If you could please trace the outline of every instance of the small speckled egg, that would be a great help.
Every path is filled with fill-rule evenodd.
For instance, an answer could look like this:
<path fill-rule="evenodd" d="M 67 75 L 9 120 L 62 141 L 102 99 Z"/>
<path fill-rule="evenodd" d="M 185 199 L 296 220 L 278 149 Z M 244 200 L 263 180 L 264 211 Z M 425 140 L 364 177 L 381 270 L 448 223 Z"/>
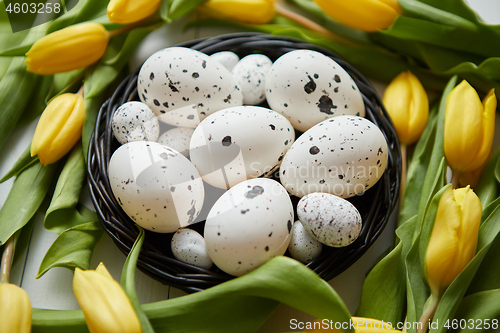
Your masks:
<path fill-rule="evenodd" d="M 242 94 L 236 87 L 236 82 L 228 69 L 202 52 L 182 47 L 169 47 L 155 53 L 145 61 L 138 75 L 138 93 L 141 101 L 148 105 L 158 116 L 177 109 L 187 107 L 195 108 L 202 117 L 221 109 L 236 105 L 242 105 Z"/>
<path fill-rule="evenodd" d="M 340 115 L 350 115 L 365 116 L 365 110 L 363 100 L 356 84 L 350 76 L 337 62 L 321 53 L 310 50 L 296 50 L 287 53 L 277 59 L 271 67 L 266 78 L 266 96 L 268 104 L 272 109 L 285 115 L 296 129 L 303 132 L 323 120 Z"/>
<path fill-rule="evenodd" d="M 236 64 L 232 70 L 232 73 L 243 94 L 243 104 L 248 105 L 257 105 L 265 100 L 265 79 L 273 62 L 267 56 L 260 54 L 252 54 L 243 58 Z"/>
<path fill-rule="evenodd" d="M 237 54 L 233 52 L 229 51 L 220 51 L 222 52 L 217 52 L 211 55 L 210 54 L 210 58 L 218 62 L 228 69 L 230 71 L 232 70 L 239 60 L 239 58 Z"/>
<path fill-rule="evenodd" d="M 331 194 L 325 193 L 312 193 L 303 197 L 299 202 L 297 206 L 297 214 L 305 230 L 313 237 L 320 242 L 328 246 L 335 247 L 343 247 L 349 245 L 357 239 L 362 227 L 362 221 L 361 216 L 356 207 L 346 200 Z"/>
<path fill-rule="evenodd" d="M 173 236 L 171 242 L 171 249 L 174 257 L 180 261 L 202 268 L 209 269 L 212 267 L 213 263 L 208 254 L 203 236 L 194 230 L 187 228 L 177 230 Z"/>
<path fill-rule="evenodd" d="M 122 144 L 133 141 L 157 141 L 159 134 L 159 122 L 154 113 L 146 104 L 140 102 L 132 101 L 123 104 L 113 113 L 112 124 L 113 133 L 117 140 Z"/>
<path fill-rule="evenodd" d="M 345 198 L 360 194 L 372 187 L 380 178 L 383 174 L 387 165 L 388 153 L 388 147 L 384 135 L 377 126 L 365 118 L 354 116 L 338 116 L 319 123 L 301 135 L 294 143 L 286 154 L 280 167 L 280 179 L 284 187 L 291 193 L 299 197 L 315 192 L 321 192 L 330 193 Z"/>
<path fill-rule="evenodd" d="M 127 143 L 121 146 L 114 152 L 110 160 L 108 169 L 110 185 L 115 198 L 128 216 L 139 225 L 144 228 L 153 231 L 163 233 L 173 232 L 181 228 L 196 222 L 196 219 L 202 208 L 204 200 L 204 187 L 203 182 L 197 170 L 186 157 L 174 150 L 156 142 L 139 141 Z"/>
<path fill-rule="evenodd" d="M 294 222 L 292 230 L 292 235 L 290 243 L 288 247 L 288 251 L 293 258 L 305 264 L 312 262 L 315 259 L 321 254 L 323 245 L 308 233 L 304 228 L 301 222 L 299 220 Z"/>
<path fill-rule="evenodd" d="M 171 148 L 179 152 L 186 157 L 189 158 L 189 143 L 194 130 L 190 128 L 177 127 L 169 130 L 163 133 L 159 138 L 157 142 L 163 145 Z"/>
<path fill-rule="evenodd" d="M 233 187 L 222 195 L 213 206 L 208 215 L 205 226 L 204 233 L 208 253 L 215 265 L 228 274 L 240 276 L 253 270 L 273 258 L 284 254 L 289 244 L 293 218 L 293 207 L 289 196 L 284 188 L 276 181 L 264 178 L 245 181 Z"/>
<path fill-rule="evenodd" d="M 295 134 L 293 128 L 288 120 L 278 113 L 266 108 L 254 106 L 240 106 L 221 110 L 205 118 L 195 130 L 190 142 L 190 159 L 199 171 L 205 181 L 211 185 L 220 188 L 228 188 L 242 181 L 271 173 L 279 166 L 284 155 L 293 142 Z"/>

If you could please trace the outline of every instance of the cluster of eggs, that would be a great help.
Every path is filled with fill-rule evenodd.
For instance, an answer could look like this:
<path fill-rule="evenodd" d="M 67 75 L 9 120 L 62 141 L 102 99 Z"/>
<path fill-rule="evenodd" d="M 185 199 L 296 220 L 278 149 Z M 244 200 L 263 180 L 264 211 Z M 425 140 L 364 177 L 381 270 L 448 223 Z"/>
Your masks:
<path fill-rule="evenodd" d="M 162 233 L 173 233 L 171 248 L 173 255 L 179 260 L 208 269 L 214 264 L 228 274 L 239 276 L 288 251 L 291 256 L 304 263 L 310 262 L 320 255 L 323 245 L 335 247 L 348 246 L 358 237 L 362 224 L 360 213 L 346 198 L 362 193 L 374 185 L 382 175 L 387 164 L 388 148 L 384 135 L 376 125 L 364 118 L 365 108 L 362 96 L 350 75 L 331 58 L 313 50 L 297 50 L 286 53 L 273 62 L 263 54 L 250 54 L 240 60 L 235 53 L 226 51 L 208 55 L 189 48 L 171 47 L 154 53 L 143 65 L 138 76 L 138 93 L 140 101 L 127 102 L 116 110 L 112 118 L 113 134 L 122 145 L 113 152 L 109 165 L 110 184 L 115 198 L 130 218 L 145 229 Z M 205 220 L 203 235 L 187 227 Z M 290 194 L 301 198 L 296 208 L 296 221 Z"/>

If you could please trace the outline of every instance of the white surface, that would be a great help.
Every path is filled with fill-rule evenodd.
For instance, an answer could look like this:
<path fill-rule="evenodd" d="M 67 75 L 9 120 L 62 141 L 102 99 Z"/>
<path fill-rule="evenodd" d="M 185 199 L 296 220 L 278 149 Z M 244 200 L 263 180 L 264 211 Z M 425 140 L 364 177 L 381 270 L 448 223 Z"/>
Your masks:
<path fill-rule="evenodd" d="M 27 255 L 25 265 L 19 264 L 15 266 L 12 275 L 12 282 L 20 284 L 27 292 L 30 297 L 33 307 L 55 309 L 77 309 L 78 307 L 72 292 L 72 275 L 70 271 L 60 268 L 53 269 L 40 279 L 35 278 L 44 255 L 57 235 L 47 231 L 43 227 L 43 216 L 38 216 Z M 363 281 L 366 273 L 372 266 L 379 256 L 392 244 L 395 220 L 393 219 L 376 242 L 363 257 L 342 274 L 329 282 L 340 295 L 352 313 L 355 310 L 359 301 Z M 192 29 L 186 32 L 182 32 L 185 19 L 166 26 L 150 34 L 136 53 L 130 67 L 135 68 L 141 64 L 150 54 L 159 49 L 187 40 L 230 32 L 226 29 Z M 161 284 L 138 271 L 136 281 L 138 294 L 142 303 L 151 302 L 179 296 L 185 294 L 181 291 Z M 0 175 L 4 175 L 11 167 L 29 143 L 36 123 L 35 122 L 16 132 L 0 156 Z M 98 244 L 90 267 L 95 268 L 100 261 L 104 262 L 114 277 L 119 280 L 125 257 L 105 234 Z M 300 321 L 311 320 L 310 316 L 284 305 L 280 305 L 277 310 L 258 332 L 267 332 L 290 331 L 290 319 L 296 319 Z M 500 0 L 468 0 L 472 7 L 476 9 L 485 21 L 495 24 L 500 23 Z M 13 181 L 12 180 L 0 185 L 0 206 L 3 204 Z M 383 86 L 377 85 L 379 92 L 383 92 Z"/>

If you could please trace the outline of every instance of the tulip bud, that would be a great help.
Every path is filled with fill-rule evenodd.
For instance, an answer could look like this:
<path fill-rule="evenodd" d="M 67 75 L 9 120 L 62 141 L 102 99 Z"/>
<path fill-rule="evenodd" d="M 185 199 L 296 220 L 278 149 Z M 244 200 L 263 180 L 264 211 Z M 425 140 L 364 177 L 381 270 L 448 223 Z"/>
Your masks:
<path fill-rule="evenodd" d="M 443 193 L 438 205 L 435 221 L 427 249 L 425 263 L 425 270 L 428 283 L 432 293 L 435 297 L 439 297 L 442 293 L 464 269 L 475 255 L 482 210 L 482 206 L 479 199 L 475 193 L 468 187 L 453 190 L 449 188 Z"/>
<path fill-rule="evenodd" d="M 27 333 L 31 332 L 31 324 L 32 310 L 30 300 L 26 292 L 21 288 L 13 284 L 7 283 L 2 283 L 0 286 L 0 332 L 6 332 Z"/>
<path fill-rule="evenodd" d="M 108 5 L 107 10 L 107 15 L 110 21 L 116 23 L 123 24 L 127 24 L 139 21 L 149 16 L 155 12 L 160 6 L 161 0 L 111 0 Z"/>
<path fill-rule="evenodd" d="M 129 299 L 119 283 L 115 281 L 102 262 L 95 270 L 82 270 L 76 267 L 73 282 L 73 290 L 79 304 L 83 311 L 86 322 L 90 333 L 131 333 L 142 332 L 140 322 Z"/>
<path fill-rule="evenodd" d="M 449 167 L 455 171 L 461 172 L 470 171 L 478 168 L 484 164 L 490 153 L 495 129 L 495 112 L 497 103 L 493 88 L 481 103 L 477 92 L 464 80 L 449 93 L 447 100 L 444 135 L 444 151 Z"/>
<path fill-rule="evenodd" d="M 56 31 L 45 36 L 34 43 L 30 50 L 26 53 L 27 59 L 24 63 L 28 66 L 27 70 L 36 74 L 47 75 L 65 72 L 89 66 L 99 60 L 103 55 L 106 49 L 109 38 L 109 33 L 101 24 L 95 23 L 81 23 Z"/>
<path fill-rule="evenodd" d="M 274 5 L 274 0 L 208 0 L 203 4 L 203 8 L 207 9 L 216 16 L 244 23 L 255 24 L 264 24 L 270 22 L 273 18 L 275 14 Z"/>
<path fill-rule="evenodd" d="M 368 32 L 374 32 L 381 29 L 385 29 L 391 26 L 402 12 L 401 8 L 397 0 L 359 0 L 355 1 L 337 0 L 314 0 L 325 13 L 337 21 L 347 26 Z"/>
<path fill-rule="evenodd" d="M 85 115 L 84 100 L 82 96 L 77 94 L 67 93 L 54 98 L 48 105 L 42 114 L 36 128 L 31 147 L 31 156 L 37 155 L 42 165 L 46 165 L 54 163 L 68 153 L 81 137 L 83 124 Z"/>
<path fill-rule="evenodd" d="M 418 140 L 422 134 L 428 121 L 429 111 L 428 97 L 423 87 L 418 78 L 408 71 L 400 74 L 388 85 L 384 93 L 383 102 L 395 127 L 400 142 L 404 144 L 411 144 Z"/>

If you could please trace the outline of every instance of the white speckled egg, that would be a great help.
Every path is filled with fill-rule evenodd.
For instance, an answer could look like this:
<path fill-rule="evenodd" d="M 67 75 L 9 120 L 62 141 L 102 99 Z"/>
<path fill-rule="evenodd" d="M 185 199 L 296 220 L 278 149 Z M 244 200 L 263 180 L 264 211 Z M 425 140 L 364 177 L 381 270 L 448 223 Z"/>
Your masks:
<path fill-rule="evenodd" d="M 215 265 L 228 274 L 239 276 L 251 271 L 273 258 L 284 254 L 289 244 L 293 218 L 293 207 L 289 196 L 284 188 L 276 181 L 264 178 L 245 181 L 233 187 L 222 195 L 209 212 L 205 225 L 204 234 L 208 253 Z"/>
<path fill-rule="evenodd" d="M 195 130 L 190 142 L 190 158 L 206 182 L 216 187 L 223 188 L 228 188 L 242 181 L 273 172 L 279 165 L 285 153 L 293 142 L 295 133 L 289 121 L 283 116 L 269 109 L 255 106 L 240 106 L 221 110 L 205 118 Z"/>
<path fill-rule="evenodd" d="M 236 64 L 232 70 L 232 73 L 243 95 L 243 104 L 248 105 L 255 105 L 259 104 L 265 100 L 265 78 L 273 62 L 267 56 L 260 54 L 252 54 L 243 58 Z"/>
<path fill-rule="evenodd" d="M 149 230 L 162 233 L 173 232 L 192 223 L 197 222 L 196 219 L 203 205 L 204 197 L 204 188 L 202 180 L 197 170 L 186 157 L 174 150 L 155 142 L 138 141 L 128 143 L 121 146 L 114 152 L 110 160 L 108 170 L 111 189 L 117 201 L 128 216 L 140 226 Z"/>
<path fill-rule="evenodd" d="M 239 58 L 237 54 L 233 52 L 229 51 L 220 51 L 222 52 L 217 52 L 211 55 L 210 54 L 210 58 L 218 62 L 228 69 L 230 71 L 232 70 L 239 60 Z"/>
<path fill-rule="evenodd" d="M 340 115 L 350 115 L 365 116 L 365 110 L 363 100 L 356 84 L 350 76 L 337 62 L 323 54 L 312 50 L 296 50 L 287 53 L 277 59 L 271 67 L 266 78 L 266 96 L 268 104 L 272 109 L 285 115 L 296 129 L 303 132 L 323 120 Z"/>
<path fill-rule="evenodd" d="M 299 197 L 315 192 L 321 192 L 330 193 L 345 198 L 360 194 L 372 187 L 380 178 L 383 174 L 387 165 L 388 153 L 388 147 L 384 135 L 378 127 L 367 119 L 355 116 L 338 116 L 319 123 L 301 135 L 287 152 L 280 167 L 280 179 L 284 187 L 291 193 Z"/>
<path fill-rule="evenodd" d="M 157 141 L 159 134 L 159 122 L 154 113 L 146 104 L 140 102 L 132 101 L 123 104 L 113 113 L 112 124 L 113 133 L 117 140 L 122 144 L 133 141 Z"/>
<path fill-rule="evenodd" d="M 312 193 L 303 197 L 299 202 L 297 206 L 297 212 L 299 219 L 307 232 L 318 241 L 328 246 L 337 247 L 343 247 L 349 245 L 357 239 L 362 227 L 362 221 L 361 216 L 356 207 L 346 200 L 331 194 L 325 193 Z"/>
<path fill-rule="evenodd" d="M 194 128 L 199 125 L 201 121 L 205 116 L 200 114 L 197 109 L 195 105 L 188 105 L 159 115 L 158 118 L 161 122 L 174 126 L 184 127 L 189 128 Z"/>
<path fill-rule="evenodd" d="M 171 249 L 174 257 L 180 261 L 202 268 L 209 269 L 212 267 L 213 263 L 208 254 L 203 236 L 194 230 L 187 228 L 177 230 L 173 236 L 171 242 Z"/>
<path fill-rule="evenodd" d="M 154 111 L 157 116 L 177 109 L 187 107 L 195 108 L 202 117 L 221 109 L 236 105 L 242 105 L 242 94 L 236 87 L 236 83 L 229 70 L 205 54 L 192 49 L 181 47 L 169 47 L 155 53 L 147 59 L 141 68 L 138 77 L 138 93 L 141 101 L 147 104 Z"/>
<path fill-rule="evenodd" d="M 302 224 L 299 220 L 294 222 L 291 235 L 291 239 L 288 248 L 290 255 L 295 259 L 305 264 L 312 262 L 315 259 L 321 254 L 323 245 L 304 229 Z"/>
<path fill-rule="evenodd" d="M 194 130 L 190 128 L 177 127 L 169 130 L 163 133 L 159 138 L 157 142 L 163 145 L 171 148 L 179 152 L 186 157 L 189 158 L 189 143 Z"/>

